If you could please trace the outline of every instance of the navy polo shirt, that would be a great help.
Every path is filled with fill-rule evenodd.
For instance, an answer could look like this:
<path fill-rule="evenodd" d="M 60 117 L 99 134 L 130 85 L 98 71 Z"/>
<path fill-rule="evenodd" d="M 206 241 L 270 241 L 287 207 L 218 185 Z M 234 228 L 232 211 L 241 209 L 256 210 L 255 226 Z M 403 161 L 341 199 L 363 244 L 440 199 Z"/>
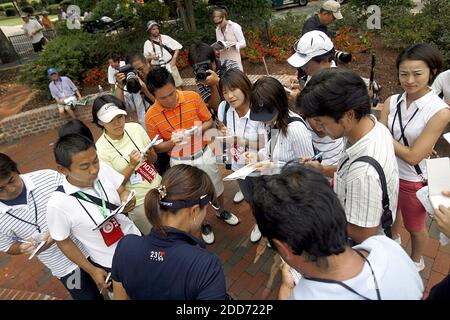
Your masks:
<path fill-rule="evenodd" d="M 225 299 L 226 293 L 225 277 L 219 257 L 201 246 L 196 238 L 189 234 L 173 228 L 167 228 L 165 236 L 153 230 L 146 236 L 126 235 L 118 244 L 113 259 L 111 275 L 112 279 L 122 284 L 130 299 L 167 300 L 218 300 Z"/>

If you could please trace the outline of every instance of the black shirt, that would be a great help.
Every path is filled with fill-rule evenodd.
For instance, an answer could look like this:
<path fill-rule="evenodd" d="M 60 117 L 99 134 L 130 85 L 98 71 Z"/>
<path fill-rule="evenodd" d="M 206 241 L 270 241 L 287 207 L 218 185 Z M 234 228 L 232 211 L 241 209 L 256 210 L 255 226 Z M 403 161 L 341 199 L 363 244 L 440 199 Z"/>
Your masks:
<path fill-rule="evenodd" d="M 320 20 L 318 15 L 314 15 L 305 21 L 301 34 L 302 35 L 303 35 L 308 32 L 315 30 L 321 31 L 328 35 L 332 40 L 334 36 L 332 32 L 328 30 L 327 26 L 320 24 Z"/>
<path fill-rule="evenodd" d="M 225 277 L 219 257 L 201 246 L 196 238 L 189 234 L 173 228 L 168 228 L 165 236 L 153 230 L 146 236 L 126 235 L 118 244 L 113 258 L 111 278 L 118 282 L 121 282 L 130 299 L 149 300 L 221 300 L 226 298 L 226 290 Z"/>

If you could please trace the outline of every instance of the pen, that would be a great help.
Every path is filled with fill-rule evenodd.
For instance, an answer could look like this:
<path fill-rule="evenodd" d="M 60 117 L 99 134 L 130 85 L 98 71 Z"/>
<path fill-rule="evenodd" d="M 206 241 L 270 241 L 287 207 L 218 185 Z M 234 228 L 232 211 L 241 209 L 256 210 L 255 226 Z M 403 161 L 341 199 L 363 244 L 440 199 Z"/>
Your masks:
<path fill-rule="evenodd" d="M 320 152 L 316 154 L 311 158 L 310 162 L 311 161 L 315 161 L 319 159 L 323 154 L 323 152 Z"/>

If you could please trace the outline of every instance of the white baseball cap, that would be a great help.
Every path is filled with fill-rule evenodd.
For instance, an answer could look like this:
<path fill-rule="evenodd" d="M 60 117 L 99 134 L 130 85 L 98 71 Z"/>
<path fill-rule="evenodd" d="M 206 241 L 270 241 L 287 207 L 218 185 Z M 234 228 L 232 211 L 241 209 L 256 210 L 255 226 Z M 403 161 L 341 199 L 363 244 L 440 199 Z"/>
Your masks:
<path fill-rule="evenodd" d="M 97 113 L 97 116 L 99 120 L 105 123 L 109 123 L 110 122 L 118 115 L 127 115 L 127 112 L 123 110 L 118 107 L 113 103 L 107 103 L 101 107 Z"/>
<path fill-rule="evenodd" d="M 332 12 L 334 17 L 339 20 L 343 18 L 342 14 L 340 10 L 340 5 L 337 1 L 329 0 L 325 2 L 324 2 L 322 6 L 322 9 Z"/>
<path fill-rule="evenodd" d="M 334 48 L 333 44 L 330 38 L 324 33 L 320 31 L 315 30 L 306 33 L 300 38 L 294 47 L 295 53 L 286 61 L 294 67 L 298 68 L 303 66 L 310 61 L 313 57 L 318 56 L 324 54 L 328 52 Z"/>

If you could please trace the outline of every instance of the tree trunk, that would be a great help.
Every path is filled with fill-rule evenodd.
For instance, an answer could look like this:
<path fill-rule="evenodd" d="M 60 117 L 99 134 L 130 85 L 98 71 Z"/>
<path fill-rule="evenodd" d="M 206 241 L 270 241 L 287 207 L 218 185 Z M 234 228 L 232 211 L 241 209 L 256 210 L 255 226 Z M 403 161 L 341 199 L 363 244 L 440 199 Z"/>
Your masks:
<path fill-rule="evenodd" d="M 14 47 L 13 46 L 9 40 L 3 32 L 3 31 L 0 27 L 0 59 L 2 63 L 10 63 L 19 60 L 19 57 L 15 51 Z"/>
<path fill-rule="evenodd" d="M 196 25 L 195 21 L 194 10 L 193 1 L 191 0 L 185 0 L 186 9 L 187 13 L 189 28 L 190 26 L 189 30 L 192 32 L 195 32 L 196 30 Z"/>
<path fill-rule="evenodd" d="M 196 27 L 194 13 L 194 8 L 192 0 L 177 0 L 178 14 L 182 21 L 184 27 L 187 31 L 194 32 L 196 31 Z"/>

